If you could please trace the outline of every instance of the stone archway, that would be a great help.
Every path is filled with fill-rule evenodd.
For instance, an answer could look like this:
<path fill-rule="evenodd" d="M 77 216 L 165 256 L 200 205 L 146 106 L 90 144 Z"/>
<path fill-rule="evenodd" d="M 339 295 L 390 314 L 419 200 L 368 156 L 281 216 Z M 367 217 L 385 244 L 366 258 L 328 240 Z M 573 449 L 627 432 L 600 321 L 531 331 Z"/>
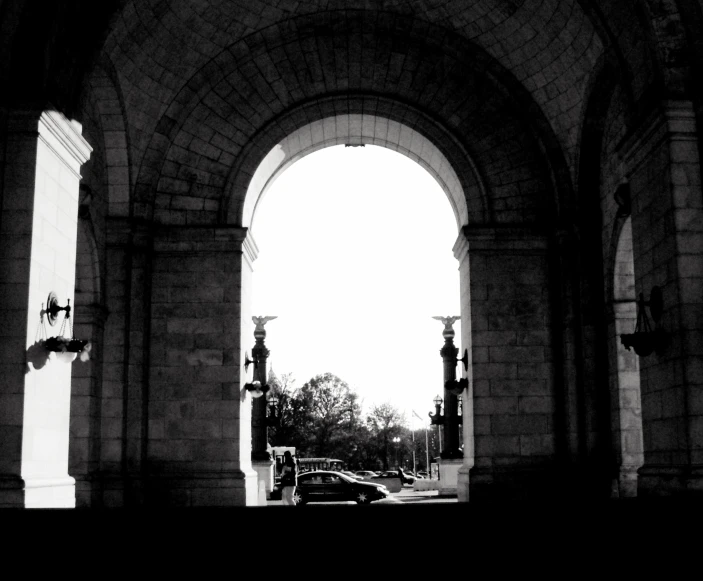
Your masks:
<path fill-rule="evenodd" d="M 257 203 L 280 173 L 301 158 L 320 149 L 338 144 L 353 145 L 379 145 L 398 152 L 412 159 L 432 175 L 449 199 L 454 214 L 458 229 L 469 222 L 469 209 L 467 205 L 467 194 L 450 162 L 437 146 L 420 132 L 403 123 L 374 115 L 363 114 L 342 114 L 332 117 L 327 117 L 297 129 L 268 152 L 257 168 L 249 184 L 242 208 L 241 224 L 246 227 L 252 227 Z M 485 192 L 476 176 L 472 188 L 478 192 L 473 195 L 480 200 L 485 200 Z"/>
<path fill-rule="evenodd" d="M 323 148 L 341 144 L 352 146 L 375 145 L 387 148 L 402 154 L 413 160 L 430 174 L 448 198 L 458 231 L 468 223 L 472 213 L 479 221 L 486 213 L 480 208 L 486 204 L 485 191 L 479 175 L 470 175 L 473 192 L 465 192 L 455 170 L 447 158 L 434 143 L 419 131 L 401 122 L 371 114 L 340 114 L 332 117 L 325 117 L 295 130 L 268 151 L 259 164 L 249 182 L 244 202 L 236 205 L 237 213 L 230 216 L 229 220 L 239 222 L 249 229 L 247 237 L 254 248 L 256 209 L 259 201 L 279 175 L 301 158 Z M 467 443 L 472 437 L 471 403 L 465 407 L 463 422 L 467 436 L 464 443 L 465 450 L 473 450 L 472 445 Z M 445 392 L 445 413 L 457 414 L 457 395 Z M 243 296 L 252 296 L 248 288 L 254 272 L 242 272 Z M 267 481 L 266 490 L 271 490 L 265 462 L 254 465 L 261 479 Z M 456 470 L 462 463 L 462 459 L 454 459 L 452 483 L 446 482 L 446 490 L 456 490 Z M 242 345 L 247 346 L 247 337 L 251 341 L 249 317 L 243 319 Z M 460 302 L 462 321 L 470 321 L 470 301 Z M 253 410 L 254 417 L 265 413 L 264 409 L 257 409 L 259 402 L 255 400 Z M 465 454 L 466 472 L 472 466 L 473 456 Z M 469 498 L 467 488 L 461 498 Z M 243 300 L 242 311 L 249 310 Z M 469 203 L 474 207 L 473 213 L 469 209 Z M 264 420 L 255 420 L 255 426 Z M 467 479 L 463 487 L 469 487 Z M 472 165 L 469 157 L 467 165 Z"/>

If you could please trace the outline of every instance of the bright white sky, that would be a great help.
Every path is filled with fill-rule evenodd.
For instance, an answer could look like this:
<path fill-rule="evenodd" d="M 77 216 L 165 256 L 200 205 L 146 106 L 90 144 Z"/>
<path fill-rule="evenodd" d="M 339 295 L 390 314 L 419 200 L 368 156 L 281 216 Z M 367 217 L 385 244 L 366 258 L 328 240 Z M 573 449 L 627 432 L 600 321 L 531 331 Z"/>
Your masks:
<path fill-rule="evenodd" d="M 432 399 L 443 392 L 441 349 L 443 324 L 431 316 L 460 315 L 458 263 L 451 252 L 457 236 L 457 226 L 447 197 L 433 178 L 421 166 L 399 153 L 377 146 L 362 147 L 333 146 L 304 157 L 282 173 L 258 203 L 252 231 L 260 251 L 254 267 L 253 315 L 279 317 L 266 324 L 269 361 L 278 375 L 292 371 L 296 388 L 318 373 L 331 372 L 347 382 L 361 396 L 363 409 L 388 401 L 404 412 L 409 426 L 413 409 L 424 419 L 433 408 Z M 461 326 L 457 320 L 455 344 L 460 348 Z"/>

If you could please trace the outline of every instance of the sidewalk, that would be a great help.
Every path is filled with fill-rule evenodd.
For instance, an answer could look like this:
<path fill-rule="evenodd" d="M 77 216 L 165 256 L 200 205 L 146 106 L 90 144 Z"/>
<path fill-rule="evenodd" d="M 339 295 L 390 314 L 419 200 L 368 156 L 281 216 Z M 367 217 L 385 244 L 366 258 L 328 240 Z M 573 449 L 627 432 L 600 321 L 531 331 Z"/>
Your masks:
<path fill-rule="evenodd" d="M 416 491 L 411 487 L 404 487 L 400 492 L 392 493 L 391 496 L 395 497 L 402 502 L 406 503 L 413 502 L 430 502 L 435 503 L 454 502 L 458 502 L 456 495 L 446 496 L 448 495 L 440 495 L 438 490 Z"/>

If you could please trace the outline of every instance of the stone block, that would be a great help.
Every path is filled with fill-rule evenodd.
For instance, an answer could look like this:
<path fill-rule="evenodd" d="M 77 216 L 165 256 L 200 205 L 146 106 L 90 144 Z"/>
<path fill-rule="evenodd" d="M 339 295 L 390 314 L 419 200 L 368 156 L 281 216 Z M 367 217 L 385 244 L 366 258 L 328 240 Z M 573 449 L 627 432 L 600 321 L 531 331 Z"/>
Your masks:
<path fill-rule="evenodd" d="M 170 440 L 179 439 L 199 439 L 222 438 L 222 429 L 221 420 L 217 419 L 181 419 L 177 421 L 167 419 L 166 424 L 166 435 Z"/>
<path fill-rule="evenodd" d="M 538 397 L 523 396 L 519 398 L 519 411 L 523 414 L 548 414 L 554 412 L 554 400 L 550 397 L 546 396 Z"/>
<path fill-rule="evenodd" d="M 474 411 L 475 415 L 514 414 L 518 413 L 518 397 L 474 397 Z"/>
<path fill-rule="evenodd" d="M 540 362 L 545 360 L 545 352 L 544 347 L 538 346 L 504 346 L 493 346 L 489 347 L 489 353 L 490 361 L 499 363 L 508 362 Z"/>
<path fill-rule="evenodd" d="M 520 441 L 520 455 L 525 456 L 550 456 L 554 454 L 554 437 L 551 435 L 522 435 L 519 437 Z"/>
<path fill-rule="evenodd" d="M 496 435 L 521 435 L 546 434 L 550 432 L 551 427 L 550 414 L 521 414 L 511 416 L 505 415 L 492 417 L 492 433 Z"/>
<path fill-rule="evenodd" d="M 491 379 L 490 391 L 491 395 L 504 396 L 548 395 L 550 391 L 548 382 L 544 380 L 535 380 L 537 379 L 525 380 Z"/>
<path fill-rule="evenodd" d="M 472 367 L 473 371 L 473 377 L 477 380 L 484 379 L 488 379 L 492 380 L 497 379 L 517 379 L 517 363 L 502 363 L 490 362 L 492 363 L 479 364 L 474 363 Z"/>
<path fill-rule="evenodd" d="M 551 364 L 547 363 L 527 363 L 519 362 L 517 370 L 517 379 L 529 379 L 546 380 L 551 378 L 553 372 Z"/>
<path fill-rule="evenodd" d="M 475 455 L 477 458 L 482 456 L 494 458 L 498 456 L 517 456 L 520 452 L 520 440 L 518 436 L 487 435 L 489 436 L 477 436 L 475 442 Z"/>

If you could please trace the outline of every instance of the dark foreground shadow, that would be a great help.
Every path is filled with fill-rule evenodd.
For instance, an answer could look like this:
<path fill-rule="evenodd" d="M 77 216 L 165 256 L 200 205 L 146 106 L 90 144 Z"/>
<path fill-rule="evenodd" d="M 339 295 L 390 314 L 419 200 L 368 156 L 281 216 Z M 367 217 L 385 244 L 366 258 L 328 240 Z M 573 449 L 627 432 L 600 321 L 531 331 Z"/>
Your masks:
<path fill-rule="evenodd" d="M 65 544 L 69 547 L 79 543 L 83 552 L 88 546 L 99 553 L 128 550 L 158 554 L 165 546 L 170 555 L 184 549 L 235 551 L 281 549 L 316 554 L 335 554 L 346 551 L 351 546 L 398 548 L 405 553 L 419 551 L 423 559 L 443 552 L 484 551 L 516 551 L 552 558 L 573 553 L 583 558 L 599 558 L 612 552 L 616 557 L 628 555 L 628 545 L 638 550 L 656 544 L 660 555 L 664 545 L 683 544 L 702 538 L 703 502 L 674 499 L 624 499 L 599 502 L 526 503 L 522 502 L 419 504 L 409 503 L 359 506 L 331 505 L 310 505 L 303 507 L 271 506 L 264 507 L 114 510 L 13 510 L 0 510 L 2 528 L 20 543 L 30 539 L 35 543 L 50 540 L 53 546 Z"/>

